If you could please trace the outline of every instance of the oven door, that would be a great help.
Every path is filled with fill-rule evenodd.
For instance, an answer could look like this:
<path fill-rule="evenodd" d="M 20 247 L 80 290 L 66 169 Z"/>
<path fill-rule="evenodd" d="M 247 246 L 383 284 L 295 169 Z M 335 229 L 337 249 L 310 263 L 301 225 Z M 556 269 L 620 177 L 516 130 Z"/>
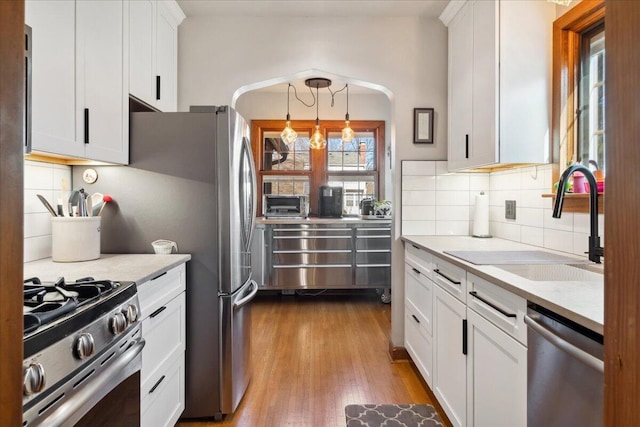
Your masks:
<path fill-rule="evenodd" d="M 43 425 L 48 426 L 140 426 L 140 382 L 141 352 L 145 344 L 144 338 L 139 337 L 131 340 L 122 352 L 108 352 L 73 377 L 62 390 L 52 394 L 54 401 L 43 408 L 31 408 L 37 410 L 38 414 L 29 414 L 30 410 L 24 414 L 25 426 Z M 53 410 L 48 414 L 48 408 Z"/>

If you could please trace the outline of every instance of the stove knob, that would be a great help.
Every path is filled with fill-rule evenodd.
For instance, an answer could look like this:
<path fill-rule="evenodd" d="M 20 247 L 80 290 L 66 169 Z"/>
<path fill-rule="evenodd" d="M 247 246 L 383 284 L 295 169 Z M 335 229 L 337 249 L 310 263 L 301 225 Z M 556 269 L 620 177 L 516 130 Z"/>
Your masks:
<path fill-rule="evenodd" d="M 94 340 L 90 333 L 82 333 L 76 340 L 74 344 L 74 356 L 81 360 L 85 359 L 93 354 L 95 349 Z"/>
<path fill-rule="evenodd" d="M 139 316 L 139 311 L 136 305 L 134 304 L 130 304 L 124 313 L 127 319 L 129 324 L 133 324 L 134 323 L 138 320 Z"/>
<path fill-rule="evenodd" d="M 25 396 L 29 396 L 33 394 L 37 393 L 43 390 L 45 386 L 46 380 L 44 368 L 41 363 L 34 363 L 27 367 L 24 373 L 23 388 L 23 392 Z"/>
<path fill-rule="evenodd" d="M 125 331 L 127 327 L 127 319 L 123 313 L 119 312 L 112 316 L 109 320 L 109 328 L 111 332 L 115 335 L 117 335 Z"/>

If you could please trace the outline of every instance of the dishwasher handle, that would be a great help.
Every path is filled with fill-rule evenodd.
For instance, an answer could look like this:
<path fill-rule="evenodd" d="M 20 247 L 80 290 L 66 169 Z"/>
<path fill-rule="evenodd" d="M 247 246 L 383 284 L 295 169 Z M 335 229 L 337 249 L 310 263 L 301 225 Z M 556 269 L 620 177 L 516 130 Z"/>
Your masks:
<path fill-rule="evenodd" d="M 535 315 L 524 315 L 524 322 L 534 331 L 551 343 L 577 360 L 601 373 L 604 373 L 604 363 L 603 361 L 566 341 L 555 334 L 539 322 L 537 321 L 540 317 L 534 314 Z"/>

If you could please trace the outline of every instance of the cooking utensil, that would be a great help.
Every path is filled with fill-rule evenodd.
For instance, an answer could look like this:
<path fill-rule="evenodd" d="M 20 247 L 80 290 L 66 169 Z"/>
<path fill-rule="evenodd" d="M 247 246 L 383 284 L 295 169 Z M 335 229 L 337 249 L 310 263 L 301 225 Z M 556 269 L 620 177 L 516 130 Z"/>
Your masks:
<path fill-rule="evenodd" d="M 104 197 L 102 193 L 95 193 L 88 197 L 87 204 L 87 209 L 91 216 L 97 216 L 100 210 L 103 205 L 103 197 Z"/>
<path fill-rule="evenodd" d="M 48 201 L 42 195 L 38 194 L 37 195 L 37 196 L 42 203 L 51 214 L 53 217 L 57 217 L 58 215 Z"/>
<path fill-rule="evenodd" d="M 79 216 L 80 216 L 84 217 L 88 215 L 86 202 L 87 194 L 82 187 L 79 191 L 79 197 L 78 204 Z"/>
<path fill-rule="evenodd" d="M 79 200 L 79 191 L 75 190 L 71 192 L 69 199 L 69 216 L 77 216 L 74 212 L 73 206 L 74 207 L 75 206 L 79 212 L 78 204 Z"/>
<path fill-rule="evenodd" d="M 112 197 L 108 195 L 104 195 L 103 198 L 103 204 L 99 210 L 98 215 L 99 216 L 101 216 L 101 214 L 107 203 L 113 201 L 113 199 Z"/>

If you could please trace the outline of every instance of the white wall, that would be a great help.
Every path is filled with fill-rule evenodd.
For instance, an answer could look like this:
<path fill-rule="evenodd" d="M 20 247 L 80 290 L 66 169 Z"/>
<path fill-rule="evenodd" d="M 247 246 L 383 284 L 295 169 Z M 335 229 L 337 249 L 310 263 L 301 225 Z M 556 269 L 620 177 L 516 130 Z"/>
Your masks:
<path fill-rule="evenodd" d="M 239 97 L 236 104 L 236 110 L 242 114 L 245 119 L 250 120 L 258 119 L 271 120 L 284 120 L 286 115 L 286 103 L 287 97 L 286 93 L 260 92 L 252 91 L 244 94 Z M 389 99 L 383 93 L 371 94 L 349 94 L 349 112 L 351 121 L 364 120 L 385 120 L 389 126 L 391 118 L 391 107 Z M 319 120 L 344 120 L 346 111 L 346 90 L 336 94 L 334 108 L 330 107 L 331 97 L 325 88 L 320 95 L 319 112 Z M 292 120 L 314 120 L 316 116 L 316 107 L 306 107 L 295 99 L 292 91 L 290 103 L 290 114 Z M 298 95 L 303 101 L 310 103 L 312 98 L 306 87 L 298 87 Z M 334 91 L 341 88 L 331 87 Z"/>
<path fill-rule="evenodd" d="M 35 195 L 41 194 L 56 208 L 58 198 L 62 197 L 62 180 L 66 180 L 71 187 L 71 166 L 29 161 L 25 161 L 24 178 L 24 262 L 51 257 L 51 215 Z"/>
<path fill-rule="evenodd" d="M 447 162 L 419 161 L 403 162 L 402 177 L 402 203 L 403 207 L 402 233 L 406 235 L 470 235 L 476 194 L 482 191 L 489 195 L 489 218 L 490 234 L 496 237 L 583 256 L 588 249 L 590 214 L 564 212 L 559 220 L 552 217 L 552 199 L 541 196 L 550 192 L 552 165 L 545 165 L 513 169 L 490 173 L 465 173 L 447 174 Z M 516 200 L 516 220 L 505 219 L 505 200 Z M 604 246 L 604 214 L 599 216 L 599 235 Z"/>
<path fill-rule="evenodd" d="M 340 76 L 351 83 L 364 82 L 384 87 L 390 95 L 390 142 L 393 154 L 389 178 L 395 188 L 393 201 L 396 208 L 400 206 L 400 179 L 396 179 L 395 171 L 400 169 L 400 160 L 419 159 L 444 160 L 447 154 L 447 32 L 443 24 L 436 18 L 400 17 L 288 18 L 285 24 L 281 18 L 267 17 L 187 17 L 179 27 L 178 105 L 181 111 L 186 111 L 190 105 L 230 104 L 237 90 L 248 85 L 282 77 L 296 77 L 308 70 L 320 70 L 318 76 Z M 403 342 L 403 249 L 399 240 L 395 239 L 393 246 L 392 311 L 392 344 L 401 346 Z M 413 145 L 413 109 L 419 107 L 435 107 L 434 144 Z M 395 215 L 394 223 L 395 237 L 400 235 L 400 215 Z M 279 107 L 282 115 L 285 111 L 285 105 Z"/>

